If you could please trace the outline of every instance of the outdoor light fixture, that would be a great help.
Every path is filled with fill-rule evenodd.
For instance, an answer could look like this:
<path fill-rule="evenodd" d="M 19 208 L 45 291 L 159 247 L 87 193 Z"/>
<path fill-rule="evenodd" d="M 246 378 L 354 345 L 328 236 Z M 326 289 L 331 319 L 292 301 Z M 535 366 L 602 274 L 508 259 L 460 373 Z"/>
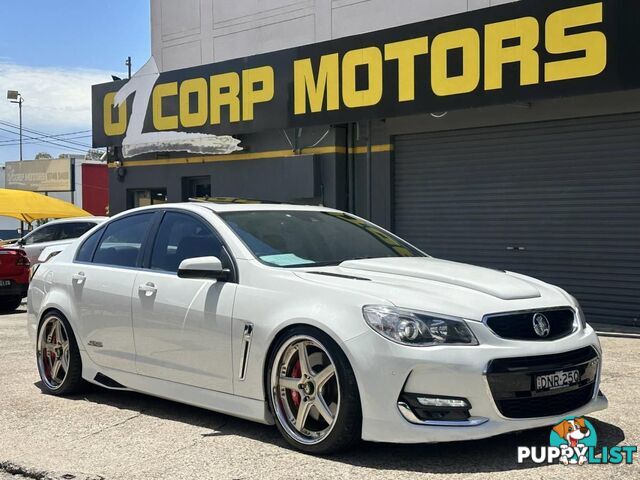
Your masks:
<path fill-rule="evenodd" d="M 7 99 L 14 103 L 19 105 L 19 132 L 20 140 L 19 142 L 20 146 L 20 161 L 23 161 L 23 139 L 22 116 L 22 106 L 24 99 L 20 93 L 15 90 L 7 90 Z"/>

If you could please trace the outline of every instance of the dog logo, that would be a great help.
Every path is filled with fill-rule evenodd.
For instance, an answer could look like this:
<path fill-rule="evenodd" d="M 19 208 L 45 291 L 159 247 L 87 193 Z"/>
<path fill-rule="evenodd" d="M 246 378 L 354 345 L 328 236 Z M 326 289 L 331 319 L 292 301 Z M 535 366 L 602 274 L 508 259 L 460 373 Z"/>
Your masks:
<path fill-rule="evenodd" d="M 604 445 L 598 446 L 598 435 L 592 423 L 584 417 L 566 417 L 563 421 L 554 426 L 551 430 L 549 438 L 549 446 L 517 446 L 517 461 L 519 465 L 528 462 L 540 465 L 545 464 L 552 464 L 557 462 L 567 465 L 580 466 L 588 464 L 632 465 L 638 453 L 638 446 L 630 445 Z"/>
<path fill-rule="evenodd" d="M 553 427 L 550 440 L 552 446 L 557 446 L 562 448 L 562 454 L 559 461 L 565 465 L 582 465 L 587 463 L 587 454 L 589 447 L 594 447 L 597 443 L 597 436 L 594 427 L 583 416 L 571 419 L 566 419 L 557 425 Z"/>
<path fill-rule="evenodd" d="M 544 338 L 548 337 L 550 333 L 551 329 L 550 323 L 546 316 L 540 313 L 536 313 L 533 318 L 533 327 L 535 332 L 539 337 Z"/>

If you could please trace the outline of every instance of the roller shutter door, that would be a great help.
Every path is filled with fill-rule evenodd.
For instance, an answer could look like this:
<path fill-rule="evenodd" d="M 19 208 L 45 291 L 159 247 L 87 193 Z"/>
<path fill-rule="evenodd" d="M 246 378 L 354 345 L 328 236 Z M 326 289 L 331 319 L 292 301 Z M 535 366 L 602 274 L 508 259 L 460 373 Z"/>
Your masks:
<path fill-rule="evenodd" d="M 591 323 L 640 326 L 640 114 L 621 115 L 401 136 L 395 138 L 396 150 L 394 166 L 394 227 L 398 234 L 437 257 L 524 273 L 561 286 L 579 298 Z"/>

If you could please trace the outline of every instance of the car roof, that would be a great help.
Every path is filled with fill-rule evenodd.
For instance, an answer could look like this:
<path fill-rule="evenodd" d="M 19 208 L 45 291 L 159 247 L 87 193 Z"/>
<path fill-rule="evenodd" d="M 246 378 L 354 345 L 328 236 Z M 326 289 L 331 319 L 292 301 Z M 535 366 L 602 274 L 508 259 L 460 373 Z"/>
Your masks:
<path fill-rule="evenodd" d="M 326 207 L 318 206 L 297 205 L 289 204 L 275 204 L 271 203 L 251 204 L 226 204 L 204 203 L 196 203 L 196 205 L 204 207 L 218 213 L 240 211 L 319 211 L 323 212 L 335 210 Z"/>
<path fill-rule="evenodd" d="M 337 210 L 321 206 L 296 205 L 290 204 L 260 203 L 249 203 L 245 204 L 237 203 L 223 203 L 201 202 L 181 202 L 183 203 L 162 204 L 143 207 L 135 210 L 140 211 L 173 208 L 178 208 L 193 211 L 197 211 L 200 209 L 206 209 L 216 213 L 234 212 L 247 211 L 245 212 L 256 211 L 307 211 L 330 212 L 337 212 Z M 131 210 L 122 213 L 131 213 Z"/>
<path fill-rule="evenodd" d="M 88 216 L 90 217 L 80 217 L 60 219 L 50 221 L 43 225 L 43 226 L 47 225 L 51 225 L 67 223 L 87 222 L 92 223 L 101 223 L 109 219 L 107 217 Z"/>

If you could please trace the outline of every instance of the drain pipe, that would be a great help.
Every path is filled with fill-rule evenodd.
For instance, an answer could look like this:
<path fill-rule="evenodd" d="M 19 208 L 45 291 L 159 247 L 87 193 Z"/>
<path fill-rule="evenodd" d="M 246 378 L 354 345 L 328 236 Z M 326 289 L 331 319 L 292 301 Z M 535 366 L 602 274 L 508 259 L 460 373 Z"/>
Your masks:
<path fill-rule="evenodd" d="M 373 121 L 369 120 L 367 125 L 367 155 L 366 159 L 367 165 L 367 206 L 368 220 L 373 222 L 372 213 L 372 197 L 373 193 L 372 186 L 372 122 Z"/>

